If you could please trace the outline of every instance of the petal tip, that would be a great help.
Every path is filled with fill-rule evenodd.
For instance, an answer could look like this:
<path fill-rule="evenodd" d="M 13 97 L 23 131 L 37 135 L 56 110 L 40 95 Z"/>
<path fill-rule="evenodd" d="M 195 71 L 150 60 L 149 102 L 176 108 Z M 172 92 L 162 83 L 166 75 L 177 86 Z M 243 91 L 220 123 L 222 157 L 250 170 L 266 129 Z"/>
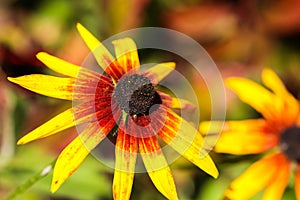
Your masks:
<path fill-rule="evenodd" d="M 21 139 L 17 141 L 17 145 L 22 145 L 26 143 Z"/>
<path fill-rule="evenodd" d="M 59 180 L 54 180 L 56 181 L 53 181 L 51 185 L 50 190 L 51 193 L 55 193 L 58 189 L 59 188 L 58 181 Z"/>
<path fill-rule="evenodd" d="M 41 61 L 42 61 L 44 57 L 48 55 L 48 53 L 44 52 L 39 52 L 36 54 L 36 58 Z"/>

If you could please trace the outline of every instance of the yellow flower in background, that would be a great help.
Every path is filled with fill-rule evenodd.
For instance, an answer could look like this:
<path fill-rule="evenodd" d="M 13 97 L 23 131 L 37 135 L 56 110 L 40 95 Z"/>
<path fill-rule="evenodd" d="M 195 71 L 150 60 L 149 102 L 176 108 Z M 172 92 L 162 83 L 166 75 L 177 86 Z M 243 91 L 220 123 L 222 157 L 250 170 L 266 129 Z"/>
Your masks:
<path fill-rule="evenodd" d="M 180 109 L 189 106 L 187 101 L 175 98 L 156 89 L 157 84 L 175 68 L 175 63 L 171 62 L 159 64 L 143 72 L 139 71 L 140 64 L 135 42 L 129 38 L 118 39 L 112 42 L 115 48 L 116 60 L 111 54 L 93 35 L 80 24 L 77 24 L 77 28 L 84 41 L 92 52 L 99 66 L 103 68 L 105 74 L 101 74 L 83 67 L 72 64 L 43 52 L 37 54 L 37 58 L 52 70 L 66 77 L 60 77 L 37 74 L 8 79 L 12 82 L 37 93 L 60 99 L 68 100 L 80 103 L 63 112 L 29 133 L 19 140 L 17 144 L 23 144 L 52 135 L 71 127 L 82 124 L 87 124 L 84 129 L 60 154 L 55 164 L 51 188 L 54 193 L 64 182 L 68 177 L 72 175 L 90 152 L 107 136 L 115 137 L 115 169 L 113 183 L 113 193 L 114 199 L 129 199 L 131 192 L 137 156 L 140 153 L 146 169 L 154 185 L 167 199 L 178 199 L 176 189 L 171 171 L 158 142 L 158 137 L 186 158 L 203 170 L 214 177 L 218 177 L 218 172 L 209 154 L 200 159 L 200 151 L 202 147 L 203 139 L 199 132 L 185 120 L 170 109 L 173 108 Z M 189 141 L 188 134 L 197 133 L 193 141 Z"/>
<path fill-rule="evenodd" d="M 263 200 L 277 200 L 281 199 L 290 177 L 290 174 L 295 174 L 295 190 L 297 199 L 300 200 L 300 116 L 299 103 L 286 89 L 279 77 L 271 69 L 265 69 L 262 73 L 262 80 L 264 84 L 269 90 L 250 80 L 243 78 L 232 77 L 226 80 L 227 85 L 237 94 L 242 101 L 248 104 L 262 114 L 263 119 L 251 119 L 239 121 L 226 121 L 221 133 L 220 138 L 215 147 L 215 152 L 239 155 L 252 154 L 261 154 L 266 153 L 262 159 L 256 162 L 245 171 L 242 175 L 232 182 L 230 186 L 225 192 L 225 199 L 239 200 L 248 199 L 264 188 Z M 207 134 L 213 133 L 213 129 L 221 126 L 222 122 L 203 122 L 200 126 L 200 131 Z"/>

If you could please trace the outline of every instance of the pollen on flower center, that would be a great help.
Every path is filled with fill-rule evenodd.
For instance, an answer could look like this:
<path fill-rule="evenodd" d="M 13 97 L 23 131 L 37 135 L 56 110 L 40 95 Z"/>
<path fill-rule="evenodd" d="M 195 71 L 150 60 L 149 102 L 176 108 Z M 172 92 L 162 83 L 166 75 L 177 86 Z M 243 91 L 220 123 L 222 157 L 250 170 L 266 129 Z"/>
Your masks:
<path fill-rule="evenodd" d="M 149 79 L 141 75 L 137 74 L 132 74 L 123 78 L 118 82 L 114 92 L 114 96 L 119 104 L 120 108 L 130 115 L 132 116 L 136 115 L 137 116 L 148 115 L 150 110 L 153 105 L 157 104 L 161 104 L 161 100 L 160 97 Z"/>
<path fill-rule="evenodd" d="M 280 145 L 281 149 L 289 159 L 294 160 L 298 162 L 300 162 L 300 127 L 294 126 L 289 128 L 288 128 L 283 131 L 280 137 Z"/>

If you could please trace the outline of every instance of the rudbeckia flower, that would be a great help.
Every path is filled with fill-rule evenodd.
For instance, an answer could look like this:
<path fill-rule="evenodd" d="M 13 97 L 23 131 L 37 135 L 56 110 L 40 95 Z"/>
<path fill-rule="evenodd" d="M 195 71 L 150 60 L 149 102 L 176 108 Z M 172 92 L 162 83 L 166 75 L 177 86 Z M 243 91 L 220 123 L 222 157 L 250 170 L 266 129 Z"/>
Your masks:
<path fill-rule="evenodd" d="M 297 199 L 300 200 L 300 117 L 299 102 L 289 93 L 280 79 L 271 69 L 264 69 L 262 73 L 262 82 L 268 89 L 250 80 L 243 78 L 233 77 L 226 80 L 227 85 L 234 91 L 243 102 L 248 104 L 261 114 L 263 118 L 259 119 L 250 119 L 238 121 L 227 121 L 222 129 L 220 137 L 215 147 L 215 152 L 239 155 L 252 154 L 263 154 L 263 157 L 248 168 L 244 173 L 231 183 L 230 187 L 224 192 L 225 199 L 239 200 L 248 199 L 260 191 L 264 189 L 263 200 L 277 200 L 281 199 L 290 177 L 290 174 L 295 174 L 295 190 Z M 215 128 L 220 128 L 223 123 L 215 121 L 216 122 L 204 122 L 200 124 L 200 131 L 207 134 L 212 134 Z"/>
<path fill-rule="evenodd" d="M 34 140 L 50 136 L 73 126 L 85 124 L 85 128 L 80 133 L 59 155 L 54 168 L 51 191 L 55 192 L 76 170 L 90 152 L 106 137 L 115 137 L 115 169 L 113 181 L 113 199 L 129 199 L 131 192 L 138 152 L 151 179 L 158 190 L 168 199 L 178 199 L 176 189 L 171 171 L 159 143 L 159 138 L 197 166 L 214 177 L 218 177 L 218 172 L 212 160 L 208 154 L 200 156 L 204 139 L 196 129 L 172 110 L 190 107 L 189 102 L 184 100 L 178 99 L 156 89 L 159 82 L 175 68 L 175 62 L 158 64 L 143 72 L 139 70 L 140 64 L 135 42 L 129 38 L 124 38 L 113 41 L 116 59 L 87 29 L 78 23 L 77 28 L 84 41 L 92 52 L 99 66 L 104 70 L 103 75 L 92 70 L 72 64 L 43 52 L 37 54 L 37 58 L 52 70 L 67 77 L 59 77 L 37 74 L 8 79 L 12 82 L 37 93 L 51 97 L 78 102 L 75 106 L 63 112 L 29 133 L 19 140 L 17 144 L 24 144 Z"/>

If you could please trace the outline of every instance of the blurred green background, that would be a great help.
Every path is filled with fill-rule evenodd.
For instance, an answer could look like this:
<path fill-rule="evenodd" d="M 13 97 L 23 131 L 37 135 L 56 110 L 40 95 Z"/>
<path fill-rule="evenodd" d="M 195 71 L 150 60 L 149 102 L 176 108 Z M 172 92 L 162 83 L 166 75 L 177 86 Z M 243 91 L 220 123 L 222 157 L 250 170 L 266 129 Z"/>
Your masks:
<path fill-rule="evenodd" d="M 138 27 L 151 26 L 170 28 L 186 34 L 196 40 L 205 48 L 216 63 L 223 77 L 234 76 L 245 76 L 260 82 L 260 72 L 265 66 L 274 69 L 281 77 L 292 94 L 300 98 L 300 0 L 185 0 L 92 0 L 88 1 L 48 0 L 0 0 L 0 168 L 0 199 L 6 196 L 56 158 L 59 153 L 76 135 L 75 129 L 70 129 L 59 134 L 22 146 L 16 146 L 16 140 L 26 133 L 72 105 L 68 102 L 49 98 L 35 94 L 10 83 L 6 80 L 7 76 L 17 76 L 35 73 L 50 73 L 34 56 L 38 51 L 46 51 L 71 62 L 80 65 L 89 52 L 76 31 L 75 23 L 80 22 L 101 40 L 125 30 Z M 180 199 L 213 200 L 220 199 L 224 190 L 230 182 L 249 166 L 259 156 L 236 156 L 212 154 L 221 174 L 218 180 L 213 179 L 182 158 L 171 165 Z M 16 199 L 29 200 L 46 200 L 81 199 L 85 200 L 102 199 L 112 199 L 112 183 L 113 171 L 90 156 L 82 165 L 73 176 L 69 178 L 57 193 L 51 194 L 49 190 L 51 178 L 50 174 Z M 131 199 L 165 199 L 155 188 L 146 174 L 136 174 Z M 241 102 L 228 90 L 227 119 L 242 119 L 261 116 L 248 106 Z M 208 120 L 210 115 L 209 94 L 203 82 L 195 78 L 193 84 L 199 88 L 198 94 L 200 100 L 201 120 Z M 295 199 L 292 181 L 285 192 L 284 199 Z M 185 70 L 186 63 L 175 57 L 167 59 L 176 61 L 178 70 Z M 161 61 L 160 55 L 153 54 L 150 60 Z M 252 199 L 261 199 L 259 194 Z"/>

